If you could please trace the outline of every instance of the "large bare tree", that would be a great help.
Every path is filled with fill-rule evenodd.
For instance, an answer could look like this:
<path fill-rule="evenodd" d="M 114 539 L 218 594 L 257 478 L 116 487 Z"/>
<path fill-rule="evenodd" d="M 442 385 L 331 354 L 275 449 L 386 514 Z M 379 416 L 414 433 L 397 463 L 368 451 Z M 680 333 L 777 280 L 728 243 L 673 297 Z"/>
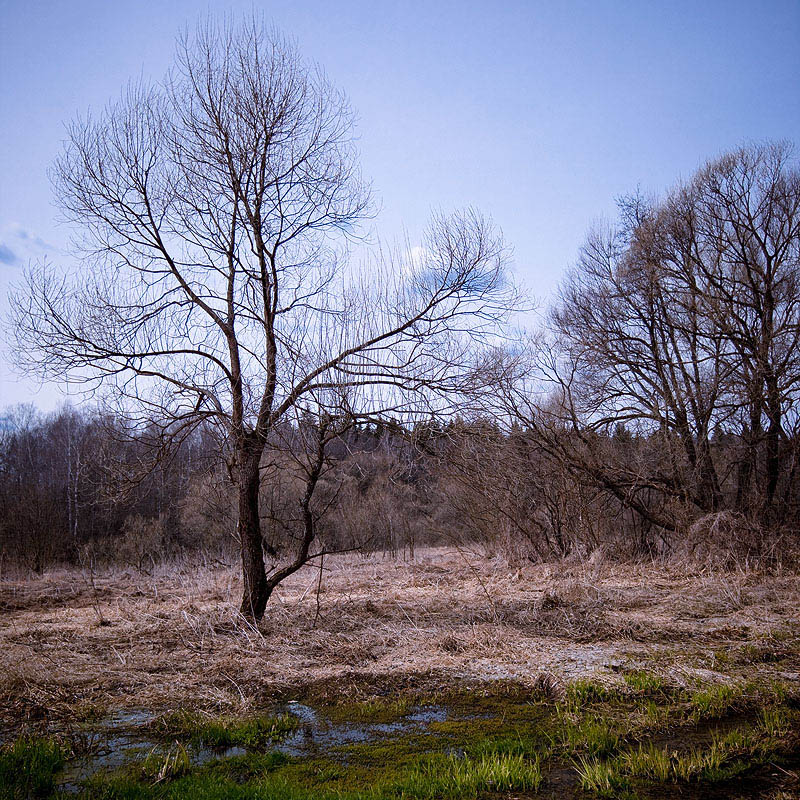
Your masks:
<path fill-rule="evenodd" d="M 659 201 L 624 200 L 619 225 L 591 232 L 552 312 L 552 335 L 546 357 L 538 360 L 539 387 L 554 389 L 547 407 L 523 391 L 514 409 L 522 421 L 539 429 L 543 444 L 659 527 L 679 531 L 698 516 L 734 511 L 769 528 L 792 528 L 798 515 L 797 471 L 800 389 L 800 172 L 789 143 L 751 144 L 713 160 Z M 621 426 L 636 435 L 636 448 L 611 447 L 610 435 Z"/>
<path fill-rule="evenodd" d="M 230 471 L 238 491 L 238 524 L 244 583 L 241 613 L 260 619 L 271 591 L 265 567 L 259 508 L 262 457 L 272 434 L 291 415 L 306 410 L 320 420 L 392 411 L 396 415 L 441 409 L 454 397 L 487 390 L 492 370 L 491 347 L 517 297 L 504 269 L 505 246 L 490 224 L 473 211 L 433 219 L 421 256 L 405 262 L 374 259 L 360 270 L 347 264 L 344 245 L 368 211 L 370 191 L 359 173 L 350 105 L 319 69 L 303 60 L 290 42 L 256 21 L 224 26 L 210 21 L 179 40 L 175 67 L 161 83 L 131 85 L 99 115 L 80 118 L 69 129 L 68 142 L 52 173 L 62 209 L 83 234 L 81 267 L 68 273 L 43 263 L 32 269 L 13 304 L 21 361 L 48 377 L 83 382 L 88 390 L 101 390 L 123 410 L 163 421 L 165 438 L 179 437 L 199 424 L 213 424 L 225 433 Z"/>

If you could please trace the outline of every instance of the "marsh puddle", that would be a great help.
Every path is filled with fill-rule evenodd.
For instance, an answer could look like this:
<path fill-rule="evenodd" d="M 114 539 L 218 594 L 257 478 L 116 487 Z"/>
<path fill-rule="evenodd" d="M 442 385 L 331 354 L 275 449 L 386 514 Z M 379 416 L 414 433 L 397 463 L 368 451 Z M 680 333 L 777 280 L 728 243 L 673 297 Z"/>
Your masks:
<path fill-rule="evenodd" d="M 441 706 L 421 706 L 413 708 L 411 712 L 394 722 L 365 722 L 359 723 L 334 721 L 327 719 L 312 708 L 293 700 L 278 710 L 288 712 L 297 717 L 300 723 L 297 730 L 273 748 L 289 755 L 303 755 L 322 752 L 345 745 L 371 742 L 397 735 L 402 735 L 417 729 L 425 729 L 431 722 L 447 720 L 448 710 Z"/>
<path fill-rule="evenodd" d="M 80 750 L 83 754 L 70 760 L 61 774 L 60 787 L 69 792 L 79 792 L 82 782 L 96 773 L 110 771 L 140 762 L 151 754 L 165 756 L 174 751 L 179 742 L 154 737 L 150 727 L 157 715 L 141 708 L 116 712 L 80 734 Z M 449 717 L 447 708 L 437 705 L 418 706 L 398 720 L 390 722 L 354 722 L 330 720 L 309 706 L 292 700 L 271 710 L 275 714 L 289 713 L 298 719 L 297 728 L 283 739 L 267 748 L 291 756 L 317 755 L 346 745 L 368 743 L 423 730 L 433 722 L 444 721 Z M 245 755 L 249 750 L 240 746 L 217 748 L 182 743 L 191 763 L 197 766 L 216 760 Z"/>

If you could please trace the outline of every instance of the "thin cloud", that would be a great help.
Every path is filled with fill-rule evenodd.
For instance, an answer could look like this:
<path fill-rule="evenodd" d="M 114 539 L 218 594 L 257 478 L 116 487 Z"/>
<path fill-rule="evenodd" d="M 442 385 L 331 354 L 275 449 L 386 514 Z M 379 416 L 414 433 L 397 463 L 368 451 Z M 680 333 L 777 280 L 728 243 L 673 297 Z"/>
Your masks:
<path fill-rule="evenodd" d="M 11 248 L 0 242 L 0 263 L 7 265 L 12 265 L 18 264 L 19 258 Z"/>
<path fill-rule="evenodd" d="M 51 253 L 58 252 L 55 248 L 35 233 L 16 222 L 8 222 L 0 225 L 0 264 L 11 266 L 16 266 L 31 260 L 37 260 Z"/>

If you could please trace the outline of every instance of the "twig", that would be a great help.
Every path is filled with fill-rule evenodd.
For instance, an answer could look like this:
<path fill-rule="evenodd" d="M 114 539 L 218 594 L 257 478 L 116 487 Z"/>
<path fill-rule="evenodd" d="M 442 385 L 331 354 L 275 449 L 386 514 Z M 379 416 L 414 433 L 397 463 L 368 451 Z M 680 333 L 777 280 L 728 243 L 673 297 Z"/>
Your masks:
<path fill-rule="evenodd" d="M 312 625 L 312 629 L 315 629 L 320 613 L 320 596 L 324 559 L 324 552 L 319 562 L 319 574 L 316 595 L 316 607 L 315 616 Z"/>

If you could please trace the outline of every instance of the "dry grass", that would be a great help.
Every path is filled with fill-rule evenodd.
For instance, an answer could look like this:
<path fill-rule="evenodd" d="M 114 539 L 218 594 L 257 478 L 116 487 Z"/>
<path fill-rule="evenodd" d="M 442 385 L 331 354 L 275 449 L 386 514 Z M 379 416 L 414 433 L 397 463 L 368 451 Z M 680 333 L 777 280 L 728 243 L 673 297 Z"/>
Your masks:
<path fill-rule="evenodd" d="M 240 588 L 236 569 L 160 567 L 151 577 L 119 571 L 90 577 L 77 571 L 56 571 L 34 580 L 0 582 L 0 714 L 13 724 L 74 717 L 104 707 L 198 708 L 245 710 L 276 696 L 297 696 L 308 683 L 331 684 L 340 693 L 357 692 L 360 685 L 418 685 L 427 672 L 430 684 L 504 678 L 530 683 L 563 682 L 594 673 L 613 681 L 621 667 L 644 667 L 665 673 L 671 682 L 691 682 L 696 675 L 724 681 L 756 669 L 760 679 L 774 678 L 790 684 L 800 682 L 800 579 L 797 575 L 717 574 L 651 565 L 614 565 L 598 559 L 582 564 L 561 563 L 510 569 L 504 564 L 448 549 L 418 551 L 415 562 L 352 555 L 326 559 L 317 619 L 317 569 L 308 567 L 282 586 L 258 628 L 247 623 L 235 612 Z M 758 658 L 757 668 L 742 658 L 720 659 L 723 653 L 762 653 L 774 645 L 778 658 Z"/>

